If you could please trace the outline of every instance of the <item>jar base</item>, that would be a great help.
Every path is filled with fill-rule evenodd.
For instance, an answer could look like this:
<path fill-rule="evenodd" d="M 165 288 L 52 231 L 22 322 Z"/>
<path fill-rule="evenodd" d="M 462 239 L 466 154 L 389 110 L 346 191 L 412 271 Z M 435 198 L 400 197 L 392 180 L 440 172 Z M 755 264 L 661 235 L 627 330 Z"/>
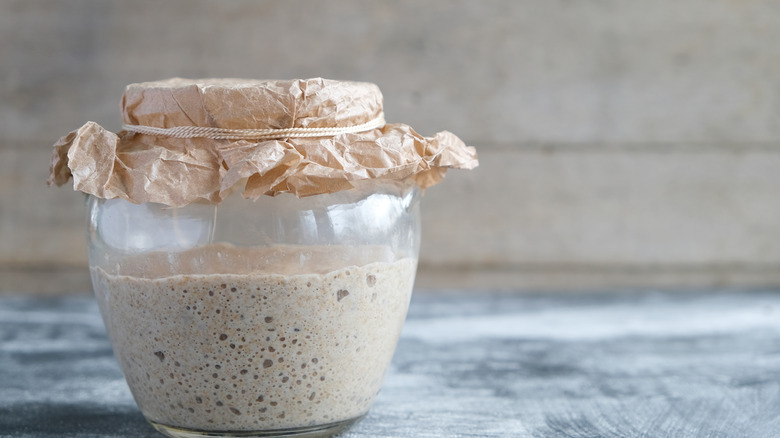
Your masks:
<path fill-rule="evenodd" d="M 212 438 L 216 437 L 229 438 L 268 438 L 275 437 L 280 438 L 284 437 L 305 438 L 326 438 L 343 432 L 361 420 L 365 415 L 356 418 L 322 425 L 292 428 L 256 431 L 203 431 L 165 425 L 148 420 L 151 425 L 159 432 L 171 438 Z"/>

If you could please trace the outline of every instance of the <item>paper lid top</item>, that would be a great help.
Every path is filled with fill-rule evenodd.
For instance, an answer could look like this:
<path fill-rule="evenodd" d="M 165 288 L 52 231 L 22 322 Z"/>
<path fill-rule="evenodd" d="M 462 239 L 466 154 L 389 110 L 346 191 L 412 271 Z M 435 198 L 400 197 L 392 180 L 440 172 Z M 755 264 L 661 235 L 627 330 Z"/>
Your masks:
<path fill-rule="evenodd" d="M 363 124 L 379 116 L 382 112 L 383 98 L 379 87 L 371 83 L 329 80 L 320 78 L 297 80 L 193 79 L 174 78 L 166 80 L 127 85 L 122 101 L 123 123 L 168 128 L 183 126 L 215 127 L 229 129 L 267 129 L 329 127 L 339 127 Z"/>

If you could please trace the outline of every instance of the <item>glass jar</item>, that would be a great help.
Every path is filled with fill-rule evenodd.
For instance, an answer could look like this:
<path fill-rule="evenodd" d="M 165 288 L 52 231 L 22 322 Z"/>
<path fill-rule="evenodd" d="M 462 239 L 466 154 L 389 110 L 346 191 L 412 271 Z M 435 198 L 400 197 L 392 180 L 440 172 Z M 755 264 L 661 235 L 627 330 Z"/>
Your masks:
<path fill-rule="evenodd" d="M 477 166 L 476 151 L 447 130 L 425 138 L 403 123 L 385 123 L 382 94 L 376 84 L 324 79 L 263 80 L 222 78 L 172 79 L 128 85 L 122 97 L 122 130 L 114 134 L 93 121 L 59 139 L 53 147 L 48 184 L 63 185 L 72 179 L 74 189 L 88 194 L 89 260 L 94 289 L 116 355 L 140 410 L 159 431 L 174 437 L 233 436 L 331 436 L 364 416 L 378 392 L 396 345 L 409 303 L 416 270 L 420 239 L 419 192 L 440 182 L 449 168 L 471 169 Z"/>
<path fill-rule="evenodd" d="M 118 361 L 142 414 L 162 433 L 176 437 L 225 436 L 331 436 L 364 417 L 378 392 L 396 346 L 412 292 L 420 241 L 419 189 L 414 182 L 368 180 L 349 190 L 300 198 L 290 195 L 247 200 L 234 193 L 218 204 L 198 203 L 177 207 L 87 196 L 89 259 L 95 293 Z"/>

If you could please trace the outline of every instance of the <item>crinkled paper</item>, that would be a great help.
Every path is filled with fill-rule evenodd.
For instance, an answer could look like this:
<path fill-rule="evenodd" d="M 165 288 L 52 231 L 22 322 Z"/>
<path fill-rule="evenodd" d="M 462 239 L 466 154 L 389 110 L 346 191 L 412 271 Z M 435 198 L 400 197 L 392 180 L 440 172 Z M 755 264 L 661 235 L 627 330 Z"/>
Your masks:
<path fill-rule="evenodd" d="M 369 131 L 310 138 L 284 138 L 259 141 L 161 137 L 122 131 L 116 134 L 91 121 L 61 139 L 54 145 L 50 169 L 49 184 L 64 185 L 72 176 L 75 189 L 105 199 L 122 198 L 135 203 L 152 202 L 179 207 L 200 200 L 219 202 L 237 186 L 243 185 L 243 195 L 248 198 L 289 193 L 302 197 L 350 189 L 355 182 L 370 179 L 415 180 L 420 187 L 426 188 L 441 181 L 448 168 L 470 169 L 477 166 L 476 151 L 446 130 L 431 137 L 423 137 L 405 124 L 390 124 Z M 382 98 L 378 88 L 372 84 L 315 79 L 286 81 L 198 80 L 173 79 L 159 82 L 129 85 L 123 98 L 123 121 L 127 124 L 159 127 L 200 126 L 234 129 L 280 129 L 294 127 L 341 127 L 365 123 L 382 113 Z"/>

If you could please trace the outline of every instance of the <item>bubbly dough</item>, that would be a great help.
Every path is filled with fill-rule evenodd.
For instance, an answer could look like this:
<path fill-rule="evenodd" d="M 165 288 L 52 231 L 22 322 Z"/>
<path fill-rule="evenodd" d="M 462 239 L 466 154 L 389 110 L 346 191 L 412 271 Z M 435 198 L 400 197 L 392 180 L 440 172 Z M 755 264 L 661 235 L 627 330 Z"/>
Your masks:
<path fill-rule="evenodd" d="M 366 413 L 377 394 L 393 354 L 409 304 L 416 268 L 416 260 L 408 258 L 392 262 L 375 262 L 361 266 L 353 265 L 324 273 L 298 274 L 239 273 L 198 275 L 192 274 L 147 278 L 131 275 L 112 275 L 97 267 L 92 270 L 95 291 L 118 360 L 137 403 L 147 419 L 165 425 L 198 430 L 267 430 L 318 425 L 356 418 Z"/>

